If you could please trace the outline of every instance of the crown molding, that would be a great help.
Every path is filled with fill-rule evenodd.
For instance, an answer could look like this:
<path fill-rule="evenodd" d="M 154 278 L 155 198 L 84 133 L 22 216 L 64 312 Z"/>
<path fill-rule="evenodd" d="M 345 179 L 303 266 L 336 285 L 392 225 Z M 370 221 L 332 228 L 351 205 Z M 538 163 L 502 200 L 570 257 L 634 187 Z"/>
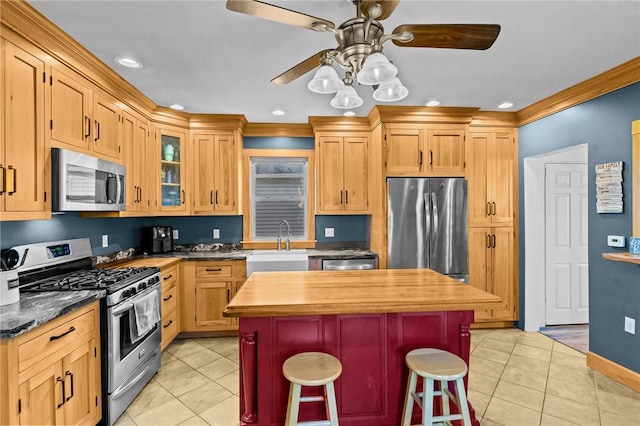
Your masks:
<path fill-rule="evenodd" d="M 415 106 L 396 106 L 378 105 L 373 108 L 377 111 L 373 115 L 374 119 L 377 116 L 383 123 L 417 123 L 421 122 L 430 123 L 457 123 L 468 124 L 472 121 L 473 117 L 479 110 L 479 108 L 461 107 L 437 107 Z"/>
<path fill-rule="evenodd" d="M 271 136 L 288 137 L 313 137 L 313 130 L 308 124 L 298 123 L 252 123 L 248 122 L 244 129 L 244 136 L 255 137 L 267 137 Z"/>
<path fill-rule="evenodd" d="M 245 116 L 241 114 L 188 114 L 190 130 L 194 131 L 203 130 L 222 130 L 233 131 L 238 130 L 243 131 L 247 124 L 247 121 Z"/>
<path fill-rule="evenodd" d="M 314 132 L 327 131 L 370 131 L 370 120 L 366 117 L 347 117 L 325 116 L 309 116 L 309 124 Z"/>
<path fill-rule="evenodd" d="M 517 112 L 482 111 L 479 111 L 473 115 L 470 125 L 472 127 L 508 127 L 512 128 L 517 126 Z"/>

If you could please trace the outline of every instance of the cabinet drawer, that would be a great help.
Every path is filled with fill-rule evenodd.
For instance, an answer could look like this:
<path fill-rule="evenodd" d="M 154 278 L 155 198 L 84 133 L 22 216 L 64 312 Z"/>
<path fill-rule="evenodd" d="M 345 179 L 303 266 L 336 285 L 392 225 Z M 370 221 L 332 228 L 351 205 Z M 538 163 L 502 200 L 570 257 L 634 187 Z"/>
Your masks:
<path fill-rule="evenodd" d="M 161 335 L 161 347 L 162 351 L 178 334 L 178 330 L 177 311 L 174 311 L 164 316 L 163 317 L 161 322 L 162 326 Z"/>
<path fill-rule="evenodd" d="M 178 270 L 177 266 L 173 266 L 162 271 L 162 290 L 163 292 L 172 287 L 176 284 L 178 277 Z"/>
<path fill-rule="evenodd" d="M 219 265 L 200 266 L 196 267 L 196 278 L 217 278 L 215 277 L 226 278 L 233 276 L 233 265 L 229 264 L 221 264 Z"/>
<path fill-rule="evenodd" d="M 178 290 L 176 286 L 174 286 L 167 290 L 162 292 L 162 304 L 161 309 L 163 318 L 167 312 L 168 313 L 176 309 L 177 304 L 177 300 Z"/>
<path fill-rule="evenodd" d="M 64 348 L 72 349 L 71 345 L 82 342 L 81 337 L 93 333 L 95 328 L 94 319 L 94 312 L 90 311 L 82 315 L 69 320 L 58 326 L 52 329 L 47 329 L 42 333 L 32 339 L 20 344 L 18 349 L 19 371 L 21 372 L 32 366 L 43 359 Z"/>

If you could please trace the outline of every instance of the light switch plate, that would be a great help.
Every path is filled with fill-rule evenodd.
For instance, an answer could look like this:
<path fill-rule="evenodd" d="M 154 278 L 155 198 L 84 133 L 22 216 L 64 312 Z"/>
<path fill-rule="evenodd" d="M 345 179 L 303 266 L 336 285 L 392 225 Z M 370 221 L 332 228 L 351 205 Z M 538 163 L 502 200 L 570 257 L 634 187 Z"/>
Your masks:
<path fill-rule="evenodd" d="M 173 237 L 174 241 L 175 239 L 179 239 L 179 230 L 175 229 L 173 231 Z"/>
<path fill-rule="evenodd" d="M 334 237 L 334 228 L 324 228 L 324 236 L 328 238 L 333 237 Z"/>
<path fill-rule="evenodd" d="M 631 334 L 635 335 L 635 319 L 631 318 L 625 316 L 625 318 L 624 331 Z"/>
<path fill-rule="evenodd" d="M 218 229 L 213 229 L 213 238 L 215 239 L 219 239 L 220 237 L 220 230 Z"/>
<path fill-rule="evenodd" d="M 102 247 L 104 248 L 108 247 L 109 243 L 108 240 L 108 235 L 102 235 Z"/>
<path fill-rule="evenodd" d="M 607 245 L 611 247 L 624 247 L 625 245 L 625 236 L 609 235 L 607 237 Z"/>

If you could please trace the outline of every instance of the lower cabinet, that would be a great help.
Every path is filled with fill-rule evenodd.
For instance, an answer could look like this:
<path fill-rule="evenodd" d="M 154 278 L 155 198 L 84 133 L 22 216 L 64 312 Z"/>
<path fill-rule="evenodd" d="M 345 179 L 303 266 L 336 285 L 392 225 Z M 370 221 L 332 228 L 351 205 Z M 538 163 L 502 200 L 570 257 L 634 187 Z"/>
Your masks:
<path fill-rule="evenodd" d="M 229 261 L 187 261 L 182 263 L 182 272 L 183 282 L 181 298 L 181 330 L 187 332 L 214 331 L 230 331 L 238 329 L 237 319 L 233 318 L 223 317 L 223 310 L 245 280 L 246 276 L 245 260 L 231 260 Z"/>
<path fill-rule="evenodd" d="M 97 301 L 54 320 L 26 334 L 0 342 L 0 381 L 3 387 L 0 399 L 0 424 L 76 425 L 81 424 L 97 424 L 101 418 L 100 327 L 99 302 Z"/>
<path fill-rule="evenodd" d="M 484 291 L 501 297 L 505 303 L 505 307 L 500 309 L 480 310 L 475 310 L 475 322 L 506 321 L 512 321 L 517 320 L 516 305 L 516 291 L 514 251 L 515 239 L 513 227 L 469 227 L 469 284 Z"/>
<path fill-rule="evenodd" d="M 179 314 L 179 285 L 180 279 L 179 274 L 180 266 L 176 263 L 165 267 L 161 267 L 162 283 L 161 321 L 162 327 L 161 350 L 163 350 L 173 341 L 180 331 Z"/>

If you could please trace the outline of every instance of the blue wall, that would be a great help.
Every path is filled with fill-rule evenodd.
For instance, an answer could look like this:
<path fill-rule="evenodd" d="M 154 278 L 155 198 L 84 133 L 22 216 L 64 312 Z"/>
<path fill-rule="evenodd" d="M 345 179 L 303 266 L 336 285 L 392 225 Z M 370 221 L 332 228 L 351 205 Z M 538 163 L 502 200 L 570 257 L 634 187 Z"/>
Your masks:
<path fill-rule="evenodd" d="M 178 244 L 206 243 L 220 242 L 225 243 L 237 243 L 242 240 L 243 230 L 242 216 L 169 217 L 133 218 L 84 218 L 75 213 L 55 214 L 51 220 L 4 222 L 0 222 L 0 248 L 7 248 L 16 245 L 71 238 L 90 237 L 94 255 L 103 254 L 133 247 L 140 247 L 141 227 L 155 225 L 168 225 L 179 231 Z M 368 216 L 316 216 L 316 237 L 319 242 L 357 242 L 368 241 Z M 314 138 L 266 137 L 246 137 L 243 141 L 243 149 L 314 149 Z M 324 227 L 333 227 L 335 231 L 335 238 L 324 238 Z M 101 238 L 103 234 L 109 235 L 109 246 L 102 249 Z M 212 232 L 214 228 L 220 229 L 220 239 L 212 239 Z"/>
<path fill-rule="evenodd" d="M 633 335 L 623 332 L 624 317 L 628 316 L 636 319 L 640 325 L 640 272 L 638 266 L 603 260 L 600 254 L 617 250 L 606 246 L 606 236 L 612 234 L 630 236 L 632 231 L 632 187 L 631 122 L 640 119 L 640 82 L 519 128 L 519 193 L 524 195 L 523 178 L 523 158 L 584 143 L 588 143 L 589 201 L 588 219 L 589 249 L 590 351 L 637 372 L 640 372 L 640 333 Z M 597 214 L 595 206 L 595 164 L 624 160 L 623 181 L 624 205 L 622 214 Z M 524 316 L 524 283 L 525 275 L 524 252 L 524 234 L 521 233 L 519 242 L 520 256 L 520 313 Z M 524 200 L 522 195 L 519 201 L 520 229 L 524 229 L 525 217 Z M 617 249 L 624 252 L 629 249 Z"/>

